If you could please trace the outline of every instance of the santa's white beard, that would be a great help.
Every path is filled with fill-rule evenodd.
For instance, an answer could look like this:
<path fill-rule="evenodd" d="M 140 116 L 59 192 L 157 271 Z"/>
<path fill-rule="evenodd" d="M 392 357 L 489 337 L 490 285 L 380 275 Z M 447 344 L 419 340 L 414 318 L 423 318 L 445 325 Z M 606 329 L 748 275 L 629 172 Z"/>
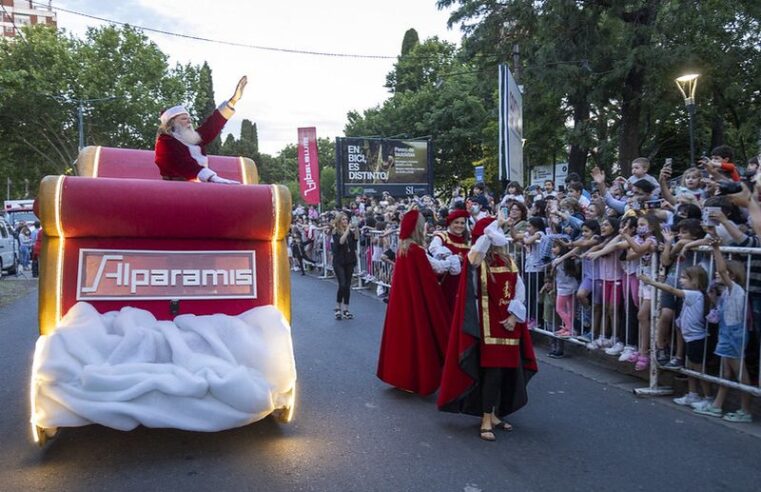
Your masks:
<path fill-rule="evenodd" d="M 191 127 L 184 127 L 180 128 L 173 128 L 173 135 L 179 140 L 187 145 L 197 145 L 201 143 L 202 139 L 200 135 L 197 131 Z"/>

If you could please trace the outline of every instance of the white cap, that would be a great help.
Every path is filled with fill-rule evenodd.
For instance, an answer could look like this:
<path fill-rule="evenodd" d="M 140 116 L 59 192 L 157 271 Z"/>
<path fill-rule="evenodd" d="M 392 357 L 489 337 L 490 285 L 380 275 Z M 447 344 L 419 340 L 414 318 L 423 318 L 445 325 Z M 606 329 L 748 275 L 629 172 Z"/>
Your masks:
<path fill-rule="evenodd" d="M 183 106 L 179 105 L 166 109 L 160 116 L 160 120 L 162 125 L 166 125 L 173 118 L 180 115 L 185 114 L 189 114 L 188 110 Z"/>

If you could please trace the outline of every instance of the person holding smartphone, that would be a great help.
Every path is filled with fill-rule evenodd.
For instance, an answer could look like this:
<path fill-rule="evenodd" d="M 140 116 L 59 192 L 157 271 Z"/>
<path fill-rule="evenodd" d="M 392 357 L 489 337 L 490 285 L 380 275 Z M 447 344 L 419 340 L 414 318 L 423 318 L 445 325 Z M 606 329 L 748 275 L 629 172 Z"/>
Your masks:
<path fill-rule="evenodd" d="M 357 262 L 357 245 L 359 237 L 359 231 L 356 223 L 350 223 L 348 216 L 341 212 L 334 221 L 331 247 L 333 258 L 332 264 L 338 285 L 336 304 L 334 315 L 336 320 L 347 319 L 353 319 L 353 315 L 349 310 L 352 275 Z"/>

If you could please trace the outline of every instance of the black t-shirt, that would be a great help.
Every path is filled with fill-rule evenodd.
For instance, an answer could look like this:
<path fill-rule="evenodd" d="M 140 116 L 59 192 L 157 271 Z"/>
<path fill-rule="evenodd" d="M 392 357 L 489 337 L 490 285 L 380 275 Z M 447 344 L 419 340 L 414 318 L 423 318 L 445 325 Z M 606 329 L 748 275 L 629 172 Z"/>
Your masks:
<path fill-rule="evenodd" d="M 357 240 L 352 232 L 350 232 L 344 244 L 339 243 L 342 236 L 342 234 L 337 232 L 333 234 L 331 247 L 333 255 L 333 263 L 335 263 L 344 265 L 355 264 L 357 260 L 356 254 L 357 248 Z"/>

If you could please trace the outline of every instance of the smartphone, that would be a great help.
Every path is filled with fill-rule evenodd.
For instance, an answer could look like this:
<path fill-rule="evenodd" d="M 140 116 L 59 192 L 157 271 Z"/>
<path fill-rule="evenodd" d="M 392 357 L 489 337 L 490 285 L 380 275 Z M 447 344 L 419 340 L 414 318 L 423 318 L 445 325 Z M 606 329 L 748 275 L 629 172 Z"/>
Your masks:
<path fill-rule="evenodd" d="M 657 199 L 653 200 L 647 200 L 645 203 L 645 209 L 656 209 L 661 207 L 661 201 L 660 199 Z"/>
<path fill-rule="evenodd" d="M 355 216 L 354 215 L 351 219 L 351 224 L 353 227 L 357 227 L 359 223 L 359 218 Z"/>
<path fill-rule="evenodd" d="M 671 158 L 666 158 L 665 161 L 665 166 L 671 167 L 673 163 L 673 159 Z"/>
<path fill-rule="evenodd" d="M 501 215 L 505 218 L 507 218 L 509 215 L 509 211 L 508 207 L 505 206 L 500 209 Z"/>

